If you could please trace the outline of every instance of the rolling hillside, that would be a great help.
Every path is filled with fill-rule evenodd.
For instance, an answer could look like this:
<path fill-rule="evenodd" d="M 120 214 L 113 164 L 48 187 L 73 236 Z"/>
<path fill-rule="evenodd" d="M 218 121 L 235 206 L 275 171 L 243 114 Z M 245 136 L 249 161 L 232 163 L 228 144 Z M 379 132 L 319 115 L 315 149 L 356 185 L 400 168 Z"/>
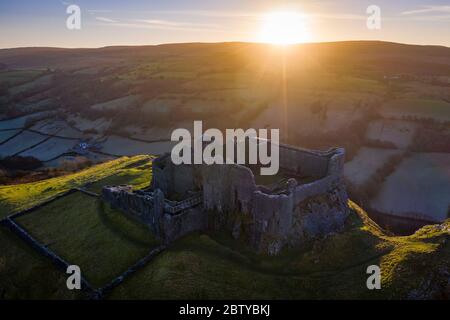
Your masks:
<path fill-rule="evenodd" d="M 449 297 L 450 233 L 450 221 L 424 227 L 411 236 L 401 237 L 389 236 L 382 230 L 355 203 L 349 202 L 352 211 L 343 232 L 316 241 L 296 250 L 287 250 L 278 257 L 267 257 L 256 255 L 244 245 L 222 234 L 193 234 L 177 241 L 151 260 L 108 294 L 105 298 L 144 299 L 180 298 L 239 299 L 284 299 L 305 298 L 310 299 L 375 298 L 413 299 Z M 18 220 L 34 237 L 65 259 L 79 264 L 84 275 L 96 288 L 104 285 L 158 244 L 145 227 L 125 217 L 119 212 L 111 209 L 99 199 L 82 192 L 76 192 L 42 206 Z M 0 186 L 0 216 L 3 217 L 39 204 L 76 187 L 81 187 L 90 192 L 98 193 L 103 185 L 130 183 L 136 188 L 145 188 L 151 181 L 151 157 L 147 156 L 123 157 L 73 174 L 24 185 Z M 65 274 L 51 265 L 48 259 L 40 255 L 26 243 L 5 227 L 0 226 L 0 294 L 2 298 L 61 298 L 70 299 L 83 297 L 82 292 L 74 293 L 65 289 Z M 373 264 L 380 264 L 382 272 L 382 290 L 369 291 L 366 287 L 366 267 Z"/>
<path fill-rule="evenodd" d="M 193 120 L 202 120 L 205 128 L 279 128 L 283 142 L 298 146 L 322 150 L 338 146 L 346 148 L 346 178 L 354 199 L 376 219 L 372 213 L 407 221 L 416 219 L 420 225 L 442 222 L 449 217 L 450 200 L 443 195 L 449 190 L 448 165 L 450 158 L 450 48 L 435 46 L 422 46 L 373 41 L 351 41 L 294 45 L 285 50 L 268 45 L 252 43 L 193 43 L 150 46 L 110 47 L 94 49 L 28 48 L 0 50 L 0 158 L 11 156 L 31 156 L 39 160 L 45 168 L 53 168 L 74 160 L 80 155 L 96 163 L 124 156 L 143 154 L 161 154 L 171 150 L 170 134 L 176 128 L 192 128 Z M 412 178 L 411 172 L 430 172 L 422 179 L 420 173 Z M 412 204 L 410 194 L 416 200 Z"/>

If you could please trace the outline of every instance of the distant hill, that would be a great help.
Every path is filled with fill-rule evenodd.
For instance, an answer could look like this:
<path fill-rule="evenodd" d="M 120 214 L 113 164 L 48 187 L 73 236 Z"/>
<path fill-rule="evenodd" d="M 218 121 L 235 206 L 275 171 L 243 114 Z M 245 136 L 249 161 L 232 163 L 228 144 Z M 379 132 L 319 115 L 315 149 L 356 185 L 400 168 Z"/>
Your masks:
<path fill-rule="evenodd" d="M 12 68 L 22 68 L 63 67 L 75 64 L 88 65 L 93 62 L 104 63 L 118 61 L 129 62 L 136 62 L 143 58 L 156 57 L 167 57 L 180 54 L 186 56 L 197 55 L 220 54 L 224 52 L 250 54 L 263 48 L 270 48 L 272 45 L 252 43 L 231 42 L 229 43 L 194 43 L 139 46 L 115 46 L 92 49 L 72 49 L 41 47 L 9 49 L 0 49 L 0 62 Z M 361 66 L 375 63 L 378 68 L 389 68 L 390 72 L 402 72 L 442 74 L 450 71 L 450 48 L 441 46 L 429 46 L 411 45 L 377 41 L 349 41 L 343 42 L 316 43 L 293 45 L 290 50 L 306 53 L 315 57 L 325 63 L 338 63 L 347 66 Z"/>

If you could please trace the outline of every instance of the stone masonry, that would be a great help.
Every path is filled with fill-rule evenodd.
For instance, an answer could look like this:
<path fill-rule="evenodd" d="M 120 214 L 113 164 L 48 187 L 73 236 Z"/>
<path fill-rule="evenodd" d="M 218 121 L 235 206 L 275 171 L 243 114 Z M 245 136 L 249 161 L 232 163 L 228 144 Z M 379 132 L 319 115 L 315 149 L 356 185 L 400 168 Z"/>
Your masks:
<path fill-rule="evenodd" d="M 285 247 L 295 247 L 307 241 L 322 237 L 330 233 L 341 230 L 348 214 L 347 195 L 342 182 L 342 173 L 345 153 L 341 147 L 324 152 L 308 150 L 280 144 L 280 170 L 282 174 L 277 181 L 265 184 L 257 184 L 257 177 L 249 166 L 233 164 L 217 165 L 173 165 L 169 153 L 154 160 L 152 181 L 149 190 L 134 191 L 128 186 L 108 186 L 103 188 L 102 197 L 114 207 L 148 225 L 151 231 L 165 243 L 169 243 L 193 231 L 202 231 L 227 230 L 234 238 L 244 240 L 256 250 L 261 253 L 276 255 Z"/>

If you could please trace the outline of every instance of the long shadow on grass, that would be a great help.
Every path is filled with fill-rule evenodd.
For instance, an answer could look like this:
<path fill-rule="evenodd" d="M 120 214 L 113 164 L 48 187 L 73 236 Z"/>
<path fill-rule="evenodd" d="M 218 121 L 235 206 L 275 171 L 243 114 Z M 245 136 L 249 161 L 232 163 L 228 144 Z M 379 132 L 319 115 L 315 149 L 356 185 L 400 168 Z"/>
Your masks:
<path fill-rule="evenodd" d="M 216 246 L 211 246 L 198 241 L 179 241 L 170 248 L 171 251 L 179 252 L 188 251 L 198 252 L 210 257 L 224 259 L 243 266 L 249 270 L 268 275 L 277 276 L 309 277 L 322 278 L 332 276 L 356 268 L 374 261 L 378 262 L 381 257 L 389 252 L 383 251 L 372 255 L 368 257 L 364 257 L 355 262 L 339 266 L 333 269 L 303 270 L 292 270 L 288 261 L 284 264 L 276 266 L 267 266 L 261 265 L 265 262 L 269 262 L 277 257 L 260 257 L 256 254 L 252 254 L 241 250 L 236 250 L 226 241 L 222 241 L 210 234 L 209 237 L 222 248 L 218 250 Z M 302 250 L 308 250 L 307 247 Z M 288 260 L 285 258 L 282 260 Z"/>
<path fill-rule="evenodd" d="M 151 166 L 152 158 L 148 159 L 144 159 L 134 162 L 123 167 L 123 169 L 128 169 L 141 167 L 146 168 L 151 168 Z"/>
<path fill-rule="evenodd" d="M 121 239 L 134 244 L 141 247 L 145 248 L 149 248 L 150 246 L 157 245 L 159 242 L 148 241 L 144 241 L 136 237 L 134 237 L 112 221 L 109 216 L 106 212 L 104 202 L 98 199 L 97 206 L 97 212 L 101 221 L 103 225 L 111 231 L 117 236 Z M 137 223 L 124 215 L 124 218 L 131 222 L 131 223 L 135 224 Z"/>

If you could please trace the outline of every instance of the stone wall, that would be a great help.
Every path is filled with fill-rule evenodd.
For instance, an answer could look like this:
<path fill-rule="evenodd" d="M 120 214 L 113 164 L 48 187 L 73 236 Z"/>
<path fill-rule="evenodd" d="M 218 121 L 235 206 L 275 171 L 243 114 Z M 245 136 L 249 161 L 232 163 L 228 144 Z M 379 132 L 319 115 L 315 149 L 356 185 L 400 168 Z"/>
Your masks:
<path fill-rule="evenodd" d="M 253 232 L 250 242 L 258 251 L 276 254 L 286 245 L 294 246 L 306 241 L 323 236 L 331 232 L 335 232 L 341 229 L 348 214 L 347 207 L 347 196 L 343 187 L 338 184 L 328 184 L 329 181 L 320 181 L 309 186 L 303 185 L 286 195 L 270 195 L 257 191 L 254 196 L 251 215 L 254 222 Z"/>
<path fill-rule="evenodd" d="M 191 232 L 206 229 L 207 224 L 201 206 L 201 196 L 195 195 L 192 197 L 180 202 L 169 201 L 164 197 L 164 193 L 159 189 L 146 192 L 139 191 L 133 192 L 131 186 L 105 186 L 102 190 L 102 198 L 114 208 L 118 209 L 135 219 L 147 225 L 153 234 L 159 238 L 164 243 L 169 243 Z"/>
<path fill-rule="evenodd" d="M 131 186 L 107 186 L 102 189 L 102 198 L 111 205 L 111 206 L 124 212 L 143 223 L 147 224 L 153 233 L 158 237 L 162 237 L 162 232 L 160 226 L 160 218 L 163 214 L 164 208 L 164 194 L 158 189 L 148 195 L 144 195 L 133 192 Z"/>
<path fill-rule="evenodd" d="M 328 161 L 328 157 L 324 154 L 316 153 L 309 151 L 281 145 L 280 148 L 280 168 L 287 168 L 297 172 L 302 175 L 321 177 L 325 176 L 327 172 Z"/>
<path fill-rule="evenodd" d="M 185 210 L 175 215 L 166 214 L 162 215 L 161 224 L 163 232 L 163 238 L 166 243 L 169 243 L 192 232 L 199 231 L 203 231 L 207 229 L 208 225 L 207 215 L 206 215 L 201 206 L 197 206 Z"/>
<path fill-rule="evenodd" d="M 331 232 L 337 231 L 342 227 L 347 215 L 347 195 L 338 175 L 330 175 L 311 183 L 300 185 L 291 185 L 286 194 L 268 194 L 259 190 L 255 184 L 252 172 L 246 167 L 234 165 L 223 166 L 219 165 L 212 165 L 203 170 L 204 177 L 203 198 L 203 208 L 210 211 L 214 211 L 222 223 L 220 227 L 228 227 L 235 238 L 245 237 L 248 242 L 259 251 L 275 254 L 286 245 L 298 244 L 302 241 L 319 237 Z M 240 214 L 230 216 L 230 212 Z M 245 220 L 246 227 L 242 226 Z M 213 224 L 217 227 L 217 223 Z"/>
<path fill-rule="evenodd" d="M 175 165 L 171 162 L 170 155 L 167 154 L 155 160 L 153 164 L 153 178 L 151 184 L 151 189 L 155 190 L 160 189 L 164 194 L 166 198 L 173 194 L 184 194 L 190 191 L 200 189 L 200 183 L 197 177 L 197 168 L 196 166 L 181 164 L 183 165 Z"/>
<path fill-rule="evenodd" d="M 202 166 L 201 172 L 202 176 L 203 206 L 205 210 L 223 212 L 231 211 L 250 212 L 251 206 L 253 195 L 257 188 L 253 174 L 250 169 L 244 166 L 236 165 L 210 165 L 208 166 Z"/>

